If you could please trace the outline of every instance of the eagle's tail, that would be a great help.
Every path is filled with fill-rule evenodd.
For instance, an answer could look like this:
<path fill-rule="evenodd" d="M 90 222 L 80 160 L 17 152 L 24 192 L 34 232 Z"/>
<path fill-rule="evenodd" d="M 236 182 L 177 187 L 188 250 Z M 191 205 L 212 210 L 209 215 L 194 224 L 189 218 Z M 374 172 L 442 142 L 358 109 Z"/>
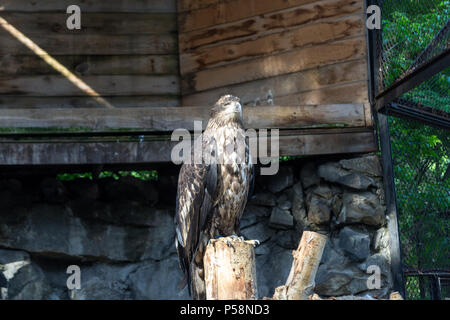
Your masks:
<path fill-rule="evenodd" d="M 186 256 L 184 248 L 180 246 L 177 240 L 175 240 L 175 244 L 177 251 L 177 255 L 178 253 L 180 268 L 181 268 L 184 275 L 183 279 L 180 281 L 177 287 L 179 290 L 183 290 L 186 286 L 187 284 L 188 288 L 189 296 L 191 296 L 191 282 L 190 265 L 189 260 Z"/>

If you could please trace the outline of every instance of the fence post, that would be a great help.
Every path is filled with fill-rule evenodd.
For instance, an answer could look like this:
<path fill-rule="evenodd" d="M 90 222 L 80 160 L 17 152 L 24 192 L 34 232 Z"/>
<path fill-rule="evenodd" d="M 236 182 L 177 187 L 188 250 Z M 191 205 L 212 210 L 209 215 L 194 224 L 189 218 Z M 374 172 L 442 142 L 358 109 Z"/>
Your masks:
<path fill-rule="evenodd" d="M 401 251 L 397 210 L 396 199 L 396 194 L 394 180 L 394 176 L 388 121 L 388 116 L 377 112 L 377 116 L 381 149 L 383 174 L 386 208 L 386 213 L 388 220 L 388 227 L 390 248 L 391 264 L 391 270 L 393 277 L 393 282 L 394 290 L 399 292 L 405 299 L 405 284 L 404 280 L 401 255 Z"/>

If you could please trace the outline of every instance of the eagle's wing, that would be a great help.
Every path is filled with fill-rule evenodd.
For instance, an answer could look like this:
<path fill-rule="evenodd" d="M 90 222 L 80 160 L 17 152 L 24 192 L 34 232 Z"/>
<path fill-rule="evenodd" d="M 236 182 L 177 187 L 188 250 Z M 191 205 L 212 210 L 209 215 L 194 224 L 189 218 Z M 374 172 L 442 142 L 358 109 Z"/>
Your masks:
<path fill-rule="evenodd" d="M 176 208 L 175 222 L 177 238 L 176 239 L 176 245 L 181 267 L 187 279 L 187 284 L 190 291 L 190 264 L 197 250 L 200 234 L 204 227 L 214 202 L 213 197 L 215 193 L 217 184 L 217 164 L 213 162 L 210 164 L 183 164 L 179 173 Z M 206 136 L 203 138 L 203 150 L 211 150 L 212 140 Z"/>

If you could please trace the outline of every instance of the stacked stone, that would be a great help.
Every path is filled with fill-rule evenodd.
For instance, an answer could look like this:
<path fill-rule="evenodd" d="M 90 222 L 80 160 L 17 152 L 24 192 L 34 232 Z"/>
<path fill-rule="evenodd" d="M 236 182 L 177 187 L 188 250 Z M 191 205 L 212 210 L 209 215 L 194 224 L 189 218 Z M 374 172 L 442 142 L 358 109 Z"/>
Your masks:
<path fill-rule="evenodd" d="M 42 179 L 7 179 L 0 182 L 0 198 L 3 205 L 0 209 L 0 273 L 6 277 L 6 284 L 1 290 L 3 298 L 14 299 L 179 299 L 188 298 L 187 290 L 180 292 L 176 287 L 182 279 L 174 246 L 173 205 L 175 201 L 175 184 L 167 193 L 164 181 L 148 182 L 125 176 L 117 181 L 113 179 L 61 181 L 49 177 Z M 78 265 L 81 271 L 81 289 L 68 290 L 67 279 L 72 275 L 66 273 L 69 265 Z M 159 191 L 171 195 L 170 206 L 160 200 Z"/>
<path fill-rule="evenodd" d="M 329 238 L 317 275 L 315 292 L 322 296 L 339 296 L 354 295 L 365 297 L 387 298 L 391 290 L 392 284 L 388 243 L 381 167 L 377 155 L 368 155 L 363 157 L 323 163 L 307 162 L 298 167 L 292 166 L 281 167 L 277 175 L 266 179 L 258 192 L 250 201 L 244 221 L 250 225 L 243 225 L 242 233 L 251 238 L 260 238 L 262 245 L 256 249 L 258 278 L 260 291 L 268 295 L 274 286 L 281 285 L 290 269 L 290 250 L 295 249 L 302 230 L 310 230 L 327 234 Z M 372 265 L 378 266 L 381 273 L 381 287 L 375 290 L 372 285 L 368 287 L 368 280 L 374 271 L 368 268 Z M 267 222 L 260 217 L 267 217 Z M 279 272 L 276 277 L 273 272 Z"/>
<path fill-rule="evenodd" d="M 172 173 L 159 172 L 157 182 L 124 177 L 119 180 L 112 179 L 61 181 L 51 178 L 4 179 L 0 184 L 0 297 L 12 299 L 188 299 L 187 290 L 180 291 L 177 287 L 182 278 L 174 246 L 175 235 L 173 221 L 177 177 Z M 292 262 L 292 250 L 296 249 L 303 230 L 317 231 L 328 235 L 328 240 L 317 275 L 315 292 L 323 297 L 354 295 L 362 297 L 374 296 L 378 298 L 388 298 L 391 286 L 388 240 L 380 165 L 376 155 L 336 161 L 299 162 L 281 166 L 277 176 L 258 176 L 256 193 L 249 201 L 241 221 L 241 232 L 248 239 L 258 239 L 262 244 L 255 249 L 257 269 L 258 291 L 261 297 L 273 295 L 274 289 L 286 281 Z M 81 268 L 81 289 L 68 289 L 66 283 L 69 276 L 66 271 L 71 264 Z M 366 272 L 370 265 L 377 265 L 381 271 L 381 289 L 367 288 L 367 280 L 371 275 Z"/>

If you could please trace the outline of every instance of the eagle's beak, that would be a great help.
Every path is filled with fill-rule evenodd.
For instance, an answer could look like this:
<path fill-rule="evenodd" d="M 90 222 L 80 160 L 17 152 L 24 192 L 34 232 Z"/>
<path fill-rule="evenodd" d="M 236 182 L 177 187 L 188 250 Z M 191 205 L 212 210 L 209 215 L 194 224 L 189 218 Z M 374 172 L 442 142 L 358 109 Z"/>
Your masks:
<path fill-rule="evenodd" d="M 229 108 L 230 111 L 236 113 L 241 113 L 242 111 L 242 107 L 240 103 L 238 102 L 232 102 Z"/>

